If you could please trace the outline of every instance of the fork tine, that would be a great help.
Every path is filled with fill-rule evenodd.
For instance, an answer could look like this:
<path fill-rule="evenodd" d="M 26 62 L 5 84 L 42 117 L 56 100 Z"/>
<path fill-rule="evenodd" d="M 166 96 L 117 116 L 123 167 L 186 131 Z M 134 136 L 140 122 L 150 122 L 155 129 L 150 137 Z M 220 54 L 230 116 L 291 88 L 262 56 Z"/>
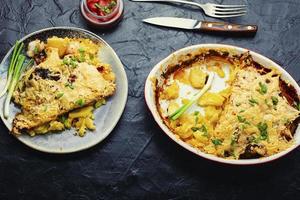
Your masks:
<path fill-rule="evenodd" d="M 228 15 L 219 15 L 211 14 L 208 16 L 219 18 L 227 18 L 234 17 L 238 17 L 246 15 L 246 13 L 244 13 L 242 14 Z"/>
<path fill-rule="evenodd" d="M 246 8 L 214 8 L 215 11 L 246 11 Z"/>
<path fill-rule="evenodd" d="M 225 5 L 215 4 L 211 4 L 214 6 L 218 8 L 244 8 L 248 6 L 246 5 Z"/>
<path fill-rule="evenodd" d="M 241 14 L 245 14 L 248 12 L 246 11 L 228 11 L 224 12 L 216 11 L 213 13 L 221 15 L 228 15 Z"/>

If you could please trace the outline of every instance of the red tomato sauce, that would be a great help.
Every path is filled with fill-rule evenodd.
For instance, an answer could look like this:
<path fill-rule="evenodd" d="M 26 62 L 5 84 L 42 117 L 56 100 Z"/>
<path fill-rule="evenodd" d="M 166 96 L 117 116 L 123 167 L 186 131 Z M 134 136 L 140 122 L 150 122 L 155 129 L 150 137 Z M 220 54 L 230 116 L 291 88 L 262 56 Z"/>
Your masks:
<path fill-rule="evenodd" d="M 99 16 L 104 16 L 108 15 L 112 13 L 116 7 L 117 3 L 117 0 L 87 0 L 87 5 L 90 11 L 91 11 L 95 14 Z"/>
<path fill-rule="evenodd" d="M 84 17 L 88 24 L 94 27 L 99 28 L 108 28 L 112 27 L 120 22 L 122 18 L 124 9 L 123 0 L 82 0 L 81 5 L 81 12 L 83 17 Z"/>

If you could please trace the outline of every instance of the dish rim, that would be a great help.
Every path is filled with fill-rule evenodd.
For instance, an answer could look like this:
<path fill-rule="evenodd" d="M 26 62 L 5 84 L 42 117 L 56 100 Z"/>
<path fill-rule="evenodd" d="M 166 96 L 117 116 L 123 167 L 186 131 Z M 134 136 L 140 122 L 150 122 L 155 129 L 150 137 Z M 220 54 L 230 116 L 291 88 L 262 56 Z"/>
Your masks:
<path fill-rule="evenodd" d="M 213 49 L 222 48 L 233 50 L 239 53 L 248 51 L 255 58 L 259 58 L 259 60 L 263 60 L 265 62 L 272 63 L 272 66 L 279 70 L 295 88 L 299 96 L 300 93 L 300 87 L 290 74 L 283 68 L 275 62 L 268 58 L 254 51 L 244 48 L 233 45 L 224 44 L 208 43 L 203 44 L 199 44 L 186 47 L 180 49 L 170 54 L 154 66 L 147 77 L 144 90 L 145 99 L 147 106 L 156 122 L 165 134 L 176 143 L 190 152 L 195 154 L 200 157 L 216 162 L 224 164 L 237 165 L 253 165 L 267 163 L 278 159 L 286 155 L 295 149 L 300 146 L 300 140 L 287 149 L 283 151 L 273 155 L 267 157 L 254 159 L 236 160 L 231 160 L 219 157 L 209 154 L 205 153 L 200 150 L 193 147 L 189 145 L 185 142 L 180 139 L 176 138 L 174 133 L 166 126 L 158 113 L 157 108 L 155 105 L 155 102 L 151 96 L 152 84 L 152 79 L 163 64 L 171 59 L 172 57 L 180 55 L 184 55 L 183 51 L 184 52 L 195 49 L 205 48 L 209 48 Z M 300 128 L 299 124 L 296 131 L 300 135 Z"/>
<path fill-rule="evenodd" d="M 120 113 L 115 119 L 112 123 L 112 124 L 107 130 L 107 131 L 102 133 L 101 137 L 99 137 L 99 139 L 86 144 L 79 148 L 75 148 L 73 147 L 67 150 L 61 150 L 57 148 L 56 150 L 49 150 L 46 148 L 41 147 L 33 144 L 29 142 L 28 143 L 26 139 L 23 139 L 18 136 L 11 134 L 12 135 L 19 141 L 27 146 L 31 148 L 45 153 L 56 154 L 66 154 L 73 153 L 85 150 L 90 148 L 98 144 L 108 137 L 108 136 L 113 130 L 116 126 L 120 119 L 124 111 L 127 102 L 128 96 L 128 80 L 126 72 L 122 63 L 120 59 L 116 53 L 113 49 L 106 41 L 96 34 L 90 31 L 81 28 L 75 27 L 63 26 L 60 26 L 56 27 L 50 27 L 41 29 L 28 34 L 17 41 L 21 42 L 32 36 L 46 31 L 53 30 L 69 30 L 81 32 L 85 33 L 94 37 L 102 43 L 107 47 L 109 48 L 115 58 L 119 62 L 120 66 L 120 70 L 123 76 L 125 85 L 125 91 L 122 91 L 123 95 L 125 95 L 124 99 L 120 106 L 121 107 L 120 112 Z M 11 54 L 13 50 L 14 46 L 12 46 L 3 58 L 0 64 L 0 66 L 4 65 L 5 61 L 8 59 Z M 1 112 L 0 116 L 3 123 L 6 127 L 8 131 L 10 135 L 10 130 L 8 127 L 8 122 L 7 121 L 3 119 L 3 113 Z M 5 95 L 2 97 L 1 98 L 5 98 Z"/>

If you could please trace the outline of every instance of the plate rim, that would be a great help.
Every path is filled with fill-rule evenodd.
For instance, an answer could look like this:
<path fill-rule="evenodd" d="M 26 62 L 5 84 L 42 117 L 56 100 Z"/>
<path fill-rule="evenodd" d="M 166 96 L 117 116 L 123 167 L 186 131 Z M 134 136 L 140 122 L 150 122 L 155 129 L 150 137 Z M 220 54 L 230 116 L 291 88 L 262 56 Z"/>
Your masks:
<path fill-rule="evenodd" d="M 82 32 L 91 35 L 104 44 L 110 49 L 114 57 L 116 58 L 120 65 L 120 70 L 123 76 L 124 81 L 125 85 L 125 92 L 123 89 L 122 94 L 123 95 L 122 99 L 124 99 L 120 106 L 121 107 L 120 112 L 111 125 L 103 135 L 97 139 L 86 145 L 84 145 L 80 148 L 71 148 L 67 150 L 59 150 L 61 149 L 53 150 L 49 150 L 46 148 L 41 147 L 28 142 L 27 140 L 15 135 L 11 134 L 6 121 L 3 118 L 3 114 L 4 113 L 0 112 L 0 116 L 3 123 L 6 127 L 8 131 L 8 134 L 13 136 L 19 141 L 29 147 L 35 150 L 46 153 L 53 154 L 68 154 L 83 151 L 87 149 L 91 148 L 100 143 L 109 136 L 120 120 L 124 112 L 127 103 L 128 97 L 128 80 L 126 72 L 123 64 L 121 60 L 114 50 L 106 41 L 96 34 L 92 32 L 82 28 L 65 26 L 59 26 L 55 27 L 49 27 L 38 30 L 30 33 L 17 40 L 21 42 L 32 36 L 46 31 L 53 30 L 70 30 Z M 13 45 L 6 54 L 1 61 L 0 66 L 3 66 L 5 62 L 9 57 L 13 51 L 14 45 Z M 5 98 L 5 95 L 2 97 L 1 98 Z"/>
<path fill-rule="evenodd" d="M 283 151 L 273 155 L 263 158 L 244 160 L 231 160 L 222 158 L 209 154 L 203 152 L 189 145 L 183 141 L 175 137 L 173 132 L 163 123 L 160 116 L 157 112 L 156 107 L 154 109 L 152 106 L 152 98 L 150 93 L 152 89 L 152 83 L 151 79 L 159 69 L 163 63 L 166 63 L 171 58 L 175 55 L 182 55 L 185 51 L 202 48 L 227 48 L 231 50 L 237 50 L 237 52 L 245 52 L 249 51 L 252 55 L 270 63 L 271 63 L 284 74 L 293 85 L 298 85 L 295 88 L 298 93 L 300 93 L 300 87 L 291 75 L 283 68 L 278 64 L 269 58 L 261 54 L 243 47 L 228 44 L 206 43 L 202 43 L 194 45 L 188 46 L 177 50 L 161 60 L 153 67 L 147 77 L 145 85 L 144 92 L 146 104 L 152 115 L 154 119 L 159 126 L 162 131 L 172 140 L 180 146 L 186 150 L 202 158 L 212 161 L 224 164 L 235 165 L 240 165 L 238 166 L 247 165 L 254 165 L 266 163 L 276 160 L 286 155 L 300 146 L 300 142 L 294 144 L 287 149 Z M 300 128 L 298 124 L 298 128 L 296 131 Z"/>

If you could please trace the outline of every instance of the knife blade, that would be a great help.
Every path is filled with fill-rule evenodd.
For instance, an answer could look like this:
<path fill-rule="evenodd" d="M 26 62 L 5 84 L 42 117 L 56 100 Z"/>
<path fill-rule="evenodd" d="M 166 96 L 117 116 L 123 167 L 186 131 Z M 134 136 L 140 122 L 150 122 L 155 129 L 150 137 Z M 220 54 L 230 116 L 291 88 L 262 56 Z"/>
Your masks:
<path fill-rule="evenodd" d="M 224 22 L 216 22 L 202 21 L 184 18 L 168 17 L 156 17 L 152 18 L 144 19 L 143 22 L 148 23 L 154 25 L 168 27 L 182 29 L 193 30 L 197 30 L 205 32 L 209 32 L 228 33 L 232 33 L 251 34 L 255 34 L 257 31 L 258 27 L 255 25 L 247 25 L 235 24 Z"/>

